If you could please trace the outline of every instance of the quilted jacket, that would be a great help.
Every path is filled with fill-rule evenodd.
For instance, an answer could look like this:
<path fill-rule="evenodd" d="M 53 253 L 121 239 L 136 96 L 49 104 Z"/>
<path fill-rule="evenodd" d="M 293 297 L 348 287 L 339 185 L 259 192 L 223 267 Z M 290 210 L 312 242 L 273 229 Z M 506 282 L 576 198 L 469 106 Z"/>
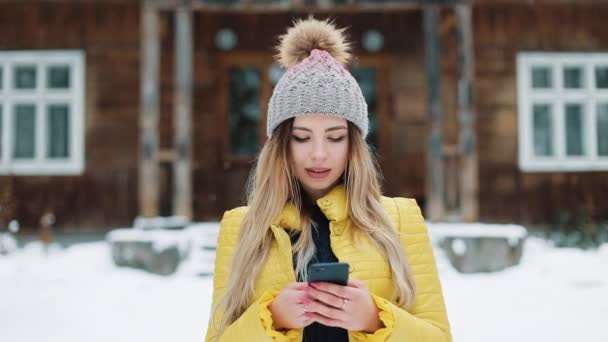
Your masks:
<path fill-rule="evenodd" d="M 349 341 L 400 341 L 423 342 L 450 342 L 452 338 L 440 282 L 431 245 L 420 209 L 413 199 L 382 197 L 382 203 L 397 230 L 408 261 L 413 270 L 417 287 L 416 303 L 407 311 L 388 299 L 393 290 L 390 267 L 367 239 L 362 239 L 362 245 L 354 246 L 348 233 L 351 226 L 346 207 L 346 194 L 343 185 L 338 185 L 316 202 L 330 222 L 330 239 L 332 249 L 339 260 L 350 264 L 350 277 L 365 282 L 379 310 L 379 317 L 385 326 L 371 334 L 349 331 Z M 248 309 L 224 331 L 219 341 L 302 341 L 303 330 L 276 331 L 272 327 L 272 318 L 268 307 L 283 288 L 296 280 L 292 262 L 292 252 L 290 238 L 284 228 L 299 228 L 299 215 L 293 203 L 288 203 L 271 226 L 274 237 L 268 261 L 256 281 L 254 297 Z M 239 235 L 240 223 L 248 208 L 240 207 L 225 212 L 219 233 L 215 266 L 213 301 L 214 305 L 225 291 L 233 253 Z M 206 341 L 213 341 L 217 334 L 210 317 Z M 219 323 L 219 314 L 215 319 Z"/>

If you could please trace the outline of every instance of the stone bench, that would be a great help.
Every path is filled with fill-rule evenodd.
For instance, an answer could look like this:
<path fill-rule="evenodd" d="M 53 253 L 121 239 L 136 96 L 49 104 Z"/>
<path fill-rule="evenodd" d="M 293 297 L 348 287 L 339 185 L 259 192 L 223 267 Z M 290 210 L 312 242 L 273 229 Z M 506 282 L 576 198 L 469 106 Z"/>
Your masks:
<path fill-rule="evenodd" d="M 133 228 L 123 228 L 113 230 L 107 234 L 106 239 L 110 244 L 113 261 L 118 266 L 125 266 L 139 268 L 161 275 L 168 275 L 174 273 L 182 260 L 188 257 L 191 249 L 191 241 L 189 235 L 184 232 L 184 228 L 190 223 L 186 218 L 177 216 L 170 217 L 136 218 Z"/>
<path fill-rule="evenodd" d="M 437 239 L 439 245 L 445 252 L 452 266 L 461 273 L 494 272 L 519 264 L 522 256 L 524 243 L 528 232 L 523 226 L 517 225 L 482 224 L 436 223 L 430 223 L 429 228 L 434 239 Z"/>

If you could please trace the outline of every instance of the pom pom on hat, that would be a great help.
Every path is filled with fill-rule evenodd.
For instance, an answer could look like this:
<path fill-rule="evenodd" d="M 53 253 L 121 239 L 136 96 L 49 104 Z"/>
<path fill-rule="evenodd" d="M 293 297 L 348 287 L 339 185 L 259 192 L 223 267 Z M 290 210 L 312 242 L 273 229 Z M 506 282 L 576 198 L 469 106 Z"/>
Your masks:
<path fill-rule="evenodd" d="M 275 57 L 280 65 L 287 69 L 297 64 L 309 56 L 313 49 L 318 49 L 327 51 L 334 59 L 343 65 L 347 65 L 351 58 L 350 47 L 350 43 L 347 42 L 344 34 L 345 28 L 340 29 L 336 28 L 333 22 L 328 19 L 324 20 L 318 20 L 311 17 L 305 20 L 299 19 L 294 21 L 294 25 L 288 29 L 287 33 L 279 37 L 280 42 L 276 49 L 278 53 Z"/>

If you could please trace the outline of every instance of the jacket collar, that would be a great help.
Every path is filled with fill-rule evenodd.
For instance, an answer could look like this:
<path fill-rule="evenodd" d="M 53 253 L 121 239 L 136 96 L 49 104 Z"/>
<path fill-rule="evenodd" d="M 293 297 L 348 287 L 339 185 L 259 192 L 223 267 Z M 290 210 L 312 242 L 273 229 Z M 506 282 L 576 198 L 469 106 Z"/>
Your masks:
<path fill-rule="evenodd" d="M 345 220 L 348 216 L 345 186 L 339 183 L 327 193 L 316 201 L 317 204 L 329 221 L 339 222 Z M 293 202 L 290 202 L 285 205 L 280 214 L 273 223 L 285 228 L 300 229 L 300 215 L 297 208 Z"/>

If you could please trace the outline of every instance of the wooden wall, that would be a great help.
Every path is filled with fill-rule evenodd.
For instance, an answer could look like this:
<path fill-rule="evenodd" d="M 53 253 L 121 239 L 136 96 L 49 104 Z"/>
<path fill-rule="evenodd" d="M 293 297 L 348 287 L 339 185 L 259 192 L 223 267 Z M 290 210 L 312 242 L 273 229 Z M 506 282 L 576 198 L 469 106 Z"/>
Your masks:
<path fill-rule="evenodd" d="M 556 222 L 562 214 L 578 215 L 598 220 L 608 219 L 608 203 L 605 199 L 608 188 L 608 172 L 522 173 L 518 167 L 517 126 L 516 54 L 523 51 L 576 52 L 605 52 L 608 48 L 608 30 L 605 25 L 608 14 L 608 4 L 578 4 L 568 3 L 540 5 L 520 4 L 487 5 L 483 4 L 476 6 L 474 12 L 474 24 L 476 71 L 475 94 L 479 142 L 480 176 L 480 211 L 482 219 L 488 221 L 512 221 L 525 223 Z"/>
<path fill-rule="evenodd" d="M 16 216 L 25 227 L 35 227 L 44 209 L 53 210 L 61 229 L 102 230 L 130 224 L 137 213 L 140 60 L 139 5 L 137 1 L 27 2 L 12 1 L 0 3 L 0 50 L 53 49 L 84 49 L 86 54 L 86 154 L 85 173 L 81 176 L 24 177 L 0 176 L 0 201 L 11 204 L 2 217 Z M 483 2 L 474 9 L 475 89 L 480 175 L 480 214 L 483 221 L 550 222 L 566 211 L 604 219 L 608 217 L 608 201 L 603 200 L 608 189 L 608 173 L 521 173 L 517 165 L 517 113 L 515 55 L 525 50 L 565 51 L 605 51 L 608 47 L 608 32 L 605 28 L 608 6 L 563 4 L 534 6 L 524 3 L 492 4 Z M 347 25 L 360 64 L 371 63 L 381 67 L 381 133 L 380 160 L 385 178 L 386 195 L 413 197 L 424 203 L 425 159 L 427 138 L 426 89 L 421 12 L 413 10 L 407 12 L 340 14 L 335 16 L 337 25 Z M 271 57 L 277 38 L 298 14 L 249 14 L 195 13 L 194 18 L 193 164 L 193 211 L 195 220 L 219 219 L 224 210 L 243 204 L 244 184 L 252 164 L 233 164 L 225 153 L 227 128 L 225 124 L 221 69 L 226 53 L 215 48 L 215 34 L 220 28 L 231 27 L 240 38 L 235 53 L 250 53 Z M 161 97 L 160 148 L 167 149 L 173 145 L 174 25 L 172 12 L 162 12 L 160 16 L 161 60 Z M 441 17 L 444 127 L 446 147 L 457 143 L 455 29 L 452 10 L 444 10 Z M 364 53 L 359 43 L 363 32 L 373 27 L 385 34 L 385 48 L 381 54 Z M 161 214 L 170 214 L 172 184 L 170 163 L 161 164 Z"/>
<path fill-rule="evenodd" d="M 86 66 L 85 117 L 85 170 L 83 176 L 52 176 L 38 177 L 0 176 L 0 191 L 7 195 L 5 201 L 10 203 L 10 211 L 1 213 L 4 219 L 17 217 L 24 228 L 36 227 L 44 210 L 52 210 L 55 214 L 58 227 L 65 229 L 93 230 L 131 224 L 137 209 L 137 132 L 139 104 L 139 5 L 137 1 L 109 2 L 39 2 L 3 1 L 0 5 L 0 50 L 63 49 L 81 49 L 85 51 Z"/>

